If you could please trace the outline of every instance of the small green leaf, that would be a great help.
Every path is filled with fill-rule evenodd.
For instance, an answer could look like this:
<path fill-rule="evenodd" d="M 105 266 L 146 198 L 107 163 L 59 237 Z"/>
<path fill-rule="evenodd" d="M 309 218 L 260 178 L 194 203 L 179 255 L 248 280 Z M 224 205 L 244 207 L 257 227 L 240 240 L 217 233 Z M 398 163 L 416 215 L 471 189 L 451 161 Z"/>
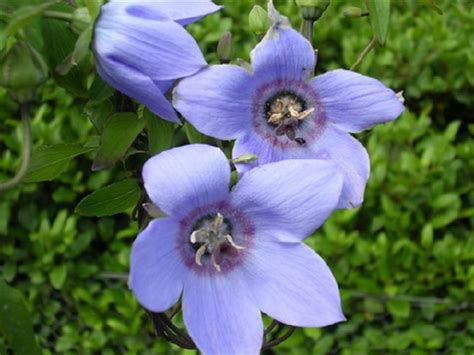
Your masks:
<path fill-rule="evenodd" d="M 111 87 L 100 78 L 100 76 L 96 75 L 89 90 L 89 98 L 90 100 L 88 104 L 93 105 L 99 104 L 110 97 L 114 94 L 114 89 Z"/>
<path fill-rule="evenodd" d="M 389 25 L 390 11 L 390 0 L 367 0 L 367 4 L 370 16 L 370 20 L 375 37 L 377 41 L 380 45 L 384 45 L 388 32 Z"/>
<path fill-rule="evenodd" d="M 206 136 L 202 134 L 198 131 L 190 124 L 187 121 L 184 125 L 184 128 L 186 136 L 189 142 L 189 143 L 193 144 L 198 143 L 202 143 L 206 141 Z"/>
<path fill-rule="evenodd" d="M 23 296 L 20 292 L 9 286 L 0 278 L 0 334 L 6 338 L 14 354 L 23 355 L 31 355 L 40 354 L 41 352 L 34 335 L 32 325 L 31 316 L 27 308 L 25 300 Z"/>
<path fill-rule="evenodd" d="M 52 285 L 55 289 L 61 289 L 64 284 L 65 281 L 67 276 L 67 266 L 65 265 L 61 265 L 53 268 L 49 274 L 49 278 Z"/>
<path fill-rule="evenodd" d="M 100 8 L 102 3 L 102 1 L 98 0 L 85 0 L 85 3 L 89 11 L 92 21 L 93 21 L 96 19 L 100 12 Z"/>
<path fill-rule="evenodd" d="M 23 181 L 26 182 L 33 182 L 46 181 L 54 179 L 66 169 L 69 161 L 70 161 L 75 157 L 94 150 L 96 148 L 88 147 L 84 147 L 78 144 L 55 144 L 57 145 L 46 146 L 42 146 L 33 151 L 31 162 L 28 172 Z"/>
<path fill-rule="evenodd" d="M 128 179 L 112 184 L 97 190 L 80 201 L 76 208 L 76 213 L 85 216 L 94 216 L 99 217 L 108 216 L 123 212 L 136 205 L 140 197 L 140 189 L 136 181 L 132 179 Z"/>
<path fill-rule="evenodd" d="M 410 313 L 410 304 L 408 301 L 402 300 L 392 299 L 387 302 L 387 307 L 392 316 L 396 318 L 405 318 L 409 317 Z"/>
<path fill-rule="evenodd" d="M 163 120 L 158 117 L 152 113 L 148 110 L 144 110 L 144 117 L 146 121 L 146 125 L 148 136 L 149 149 L 150 153 L 155 154 L 170 148 L 172 144 L 174 133 L 174 129 L 175 127 L 173 123 Z"/>
<path fill-rule="evenodd" d="M 145 121 L 138 118 L 136 114 L 128 112 L 126 113 L 117 113 L 111 116 L 105 125 L 101 138 L 101 143 L 92 167 L 94 171 L 112 167 L 126 152 L 130 147 L 135 139 L 144 127 Z"/>
<path fill-rule="evenodd" d="M 421 233 L 421 242 L 422 246 L 426 248 L 431 247 L 431 246 L 433 242 L 433 226 L 429 223 L 423 226 Z"/>
<path fill-rule="evenodd" d="M 88 27 L 84 32 L 82 32 L 78 38 L 73 51 L 66 57 L 65 61 L 57 66 L 56 69 L 57 72 L 62 75 L 66 75 L 75 66 L 77 66 L 80 61 L 83 60 L 90 51 L 89 48 L 92 37 L 92 27 Z"/>
<path fill-rule="evenodd" d="M 110 100 L 106 100 L 94 105 L 90 102 L 87 103 L 84 109 L 85 112 L 99 133 L 102 133 L 106 123 L 110 117 L 115 111 L 114 107 Z"/>
<path fill-rule="evenodd" d="M 5 30 L 5 35 L 6 37 L 14 35 L 16 32 L 28 24 L 37 17 L 39 16 L 46 10 L 58 1 L 50 1 L 39 5 L 23 7 L 17 10 L 13 15 L 8 25 Z"/>

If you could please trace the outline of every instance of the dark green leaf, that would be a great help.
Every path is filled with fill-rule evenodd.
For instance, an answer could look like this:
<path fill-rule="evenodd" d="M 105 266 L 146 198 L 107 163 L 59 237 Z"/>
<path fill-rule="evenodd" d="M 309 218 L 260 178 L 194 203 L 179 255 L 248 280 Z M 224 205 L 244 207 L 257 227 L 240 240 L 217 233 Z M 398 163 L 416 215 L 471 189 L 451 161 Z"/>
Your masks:
<path fill-rule="evenodd" d="M 49 274 L 49 278 L 52 285 L 55 289 L 61 289 L 64 284 L 65 281 L 67 276 L 67 266 L 63 264 L 64 265 L 57 266 L 53 268 Z"/>
<path fill-rule="evenodd" d="M 410 314 L 410 305 L 409 301 L 392 299 L 387 302 L 387 307 L 390 313 L 396 318 L 407 318 Z"/>
<path fill-rule="evenodd" d="M 136 181 L 132 179 L 127 179 L 102 188 L 96 191 L 82 199 L 75 209 L 76 213 L 85 216 L 94 216 L 99 217 L 108 216 L 123 212 L 136 205 L 140 197 L 140 189 Z"/>
<path fill-rule="evenodd" d="M 105 125 L 110 117 L 114 112 L 114 107 L 110 100 L 107 100 L 95 105 L 90 102 L 88 102 L 84 109 L 87 115 L 99 133 L 102 133 L 103 129 L 104 129 Z"/>
<path fill-rule="evenodd" d="M 16 32 L 28 24 L 37 17 L 39 16 L 46 10 L 58 1 L 50 1 L 48 2 L 34 6 L 28 6 L 19 8 L 13 15 L 9 22 L 9 23 L 5 30 L 5 35 L 6 37 L 14 35 Z"/>
<path fill-rule="evenodd" d="M 56 69 L 57 72 L 62 75 L 66 75 L 74 66 L 77 66 L 80 61 L 84 59 L 89 52 L 89 48 L 92 37 L 92 27 L 89 27 L 83 32 L 79 36 L 72 52 L 66 57 L 65 61 L 57 66 Z"/>
<path fill-rule="evenodd" d="M 95 105 L 100 103 L 112 96 L 114 93 L 114 89 L 112 88 L 106 83 L 97 75 L 96 75 L 92 84 L 89 90 L 89 105 Z"/>
<path fill-rule="evenodd" d="M 377 41 L 380 45 L 384 45 L 387 35 L 389 26 L 390 10 L 390 0 L 367 0 L 368 10 L 369 8 L 370 19 L 372 27 L 375 37 Z"/>
<path fill-rule="evenodd" d="M 52 19 L 44 19 L 42 22 L 42 29 L 44 41 L 47 45 L 44 46 L 44 51 L 47 62 L 50 68 L 55 68 L 66 60 L 66 57 L 73 51 L 78 38 L 69 28 L 67 24 L 63 21 Z M 65 75 L 61 75 L 52 69 L 52 75 L 58 85 L 63 87 L 71 92 L 75 95 L 84 98 L 88 96 L 86 83 L 88 74 L 87 66 L 85 60 L 78 65 L 74 67 Z"/>
<path fill-rule="evenodd" d="M 116 113 L 110 117 L 105 126 L 101 138 L 101 144 L 98 152 L 93 164 L 92 168 L 94 171 L 104 169 L 113 166 L 126 152 L 132 144 L 135 139 L 144 127 L 144 120 L 139 119 L 135 113 Z"/>
<path fill-rule="evenodd" d="M 163 120 L 158 117 L 146 109 L 144 112 L 144 117 L 146 121 L 146 125 L 148 136 L 149 149 L 150 153 L 155 154 L 170 148 L 172 145 L 174 130 L 175 127 L 173 123 Z"/>
<path fill-rule="evenodd" d="M 0 278 L 0 334 L 6 338 L 14 354 L 21 355 L 33 355 L 42 353 L 35 339 L 32 326 L 31 316 L 28 310 L 23 296 L 20 292 L 9 286 Z"/>
<path fill-rule="evenodd" d="M 31 162 L 28 172 L 23 181 L 26 182 L 33 182 L 46 181 L 54 179 L 66 169 L 69 161 L 70 161 L 75 157 L 94 150 L 96 148 L 90 147 L 84 147 L 78 144 L 56 144 L 58 145 L 46 146 L 42 146 L 35 150 L 32 155 Z"/>

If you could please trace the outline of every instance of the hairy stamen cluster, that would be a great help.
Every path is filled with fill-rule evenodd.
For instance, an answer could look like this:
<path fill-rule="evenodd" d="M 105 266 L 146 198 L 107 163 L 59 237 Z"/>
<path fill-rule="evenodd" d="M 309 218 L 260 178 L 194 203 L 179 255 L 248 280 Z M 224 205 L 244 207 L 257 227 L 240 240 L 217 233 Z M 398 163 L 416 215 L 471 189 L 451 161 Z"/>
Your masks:
<path fill-rule="evenodd" d="M 271 100 L 267 105 L 267 122 L 275 127 L 276 134 L 280 136 L 285 135 L 291 140 L 293 140 L 300 144 L 305 144 L 305 140 L 300 137 L 296 137 L 295 131 L 301 121 L 310 116 L 315 110 L 314 106 L 305 110 L 302 100 L 294 94 L 288 93 L 283 93 Z"/>
<path fill-rule="evenodd" d="M 209 254 L 214 267 L 218 272 L 222 271 L 220 266 L 222 251 L 228 248 L 232 248 L 239 251 L 245 248 L 236 244 L 235 244 L 230 233 L 230 228 L 228 223 L 226 223 L 222 214 L 218 212 L 216 216 L 213 219 L 207 218 L 202 221 L 202 225 L 191 233 L 190 238 L 190 242 L 196 250 L 195 261 L 197 265 L 202 266 L 202 258 L 205 254 Z"/>

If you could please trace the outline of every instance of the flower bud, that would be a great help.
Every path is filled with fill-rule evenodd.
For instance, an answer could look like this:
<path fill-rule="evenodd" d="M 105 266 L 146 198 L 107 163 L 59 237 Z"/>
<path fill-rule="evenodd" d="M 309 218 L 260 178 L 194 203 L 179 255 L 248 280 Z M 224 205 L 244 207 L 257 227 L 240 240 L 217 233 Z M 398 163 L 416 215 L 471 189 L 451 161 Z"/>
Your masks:
<path fill-rule="evenodd" d="M 329 5 L 330 0 L 296 0 L 297 5 L 300 7 L 302 16 L 304 20 L 317 21 L 326 10 Z"/>
<path fill-rule="evenodd" d="M 249 27 L 251 31 L 257 35 L 262 35 L 267 31 L 270 26 L 270 20 L 266 11 L 259 5 L 255 5 L 252 9 L 249 15 Z"/>
<path fill-rule="evenodd" d="M 18 40 L 0 60 L 0 85 L 5 87 L 16 101 L 24 103 L 33 99 L 35 89 L 47 79 L 48 72 L 48 68 L 42 57 L 28 42 Z"/>
<path fill-rule="evenodd" d="M 230 62 L 232 49 L 232 36 L 230 32 L 225 32 L 221 37 L 218 43 L 217 50 L 217 55 L 219 59 L 221 64 L 226 64 Z"/>
<path fill-rule="evenodd" d="M 358 7 L 350 6 L 345 8 L 343 13 L 345 17 L 361 17 L 362 13 L 362 9 Z"/>
<path fill-rule="evenodd" d="M 72 13 L 72 17 L 70 22 L 71 30 L 77 34 L 80 34 L 86 30 L 90 24 L 91 23 L 91 19 L 90 14 L 87 8 L 85 7 L 81 7 L 83 8 L 78 8 Z"/>

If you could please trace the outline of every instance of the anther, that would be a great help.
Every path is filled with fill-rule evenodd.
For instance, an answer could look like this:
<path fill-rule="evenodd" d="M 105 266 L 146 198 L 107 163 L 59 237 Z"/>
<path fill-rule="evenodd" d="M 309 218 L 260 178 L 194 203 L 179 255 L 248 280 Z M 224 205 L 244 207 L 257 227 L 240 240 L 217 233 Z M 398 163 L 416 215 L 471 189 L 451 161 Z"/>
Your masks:
<path fill-rule="evenodd" d="M 240 246 L 234 243 L 234 242 L 231 236 L 228 234 L 229 235 L 225 235 L 224 237 L 231 246 L 238 250 L 242 250 L 246 248 L 241 246 Z"/>

